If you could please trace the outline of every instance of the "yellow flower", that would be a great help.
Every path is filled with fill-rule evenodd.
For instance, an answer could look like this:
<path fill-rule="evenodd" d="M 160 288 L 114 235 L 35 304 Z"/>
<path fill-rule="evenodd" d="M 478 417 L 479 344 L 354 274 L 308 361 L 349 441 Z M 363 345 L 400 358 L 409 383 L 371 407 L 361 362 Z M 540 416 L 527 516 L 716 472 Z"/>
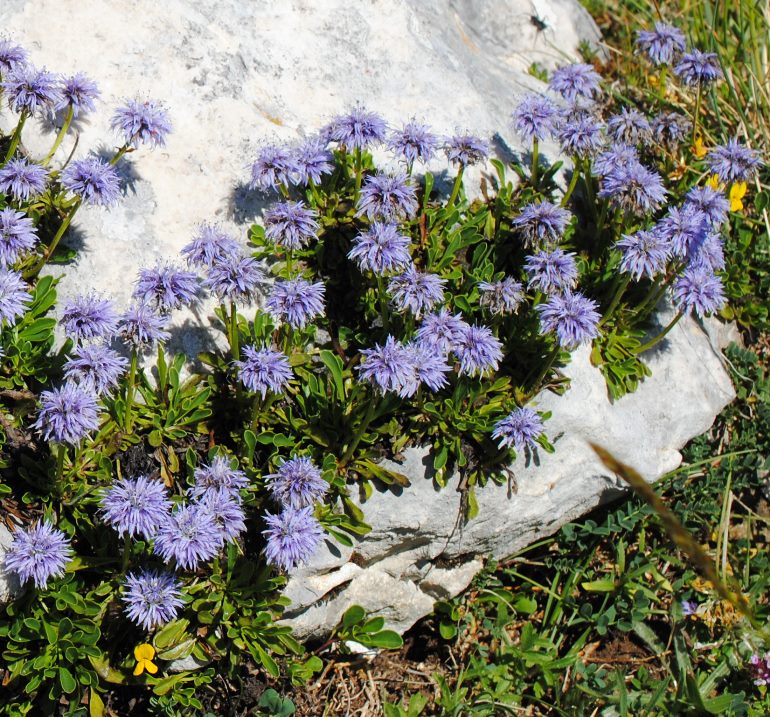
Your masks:
<path fill-rule="evenodd" d="M 696 135 L 694 142 L 693 151 L 694 156 L 698 159 L 702 159 L 707 153 L 707 149 L 704 144 L 702 137 L 700 135 Z"/>
<path fill-rule="evenodd" d="M 730 211 L 736 212 L 741 210 L 745 207 L 742 201 L 747 192 L 747 186 L 746 182 L 737 182 L 732 185 L 729 192 L 730 206 Z"/>
<path fill-rule="evenodd" d="M 145 670 L 149 673 L 154 674 L 158 672 L 158 667 L 152 661 L 155 655 L 155 651 L 152 645 L 145 643 L 135 647 L 134 654 L 137 664 L 133 672 L 135 676 L 141 675 Z"/>
<path fill-rule="evenodd" d="M 706 185 L 715 190 L 719 190 L 721 186 L 718 175 L 714 174 L 707 180 Z"/>

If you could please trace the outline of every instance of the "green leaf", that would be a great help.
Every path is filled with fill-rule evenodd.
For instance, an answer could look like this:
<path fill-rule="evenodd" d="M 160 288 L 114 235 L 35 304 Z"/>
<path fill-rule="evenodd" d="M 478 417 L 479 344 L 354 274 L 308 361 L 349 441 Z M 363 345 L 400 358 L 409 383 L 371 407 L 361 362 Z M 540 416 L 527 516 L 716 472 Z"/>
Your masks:
<path fill-rule="evenodd" d="M 337 399 L 341 401 L 345 400 L 347 396 L 345 391 L 343 374 L 344 366 L 341 358 L 331 351 L 327 350 L 322 350 L 319 355 L 321 360 L 329 371 L 333 380 Z"/>
<path fill-rule="evenodd" d="M 581 587 L 588 592 L 614 592 L 617 586 L 614 580 L 604 579 L 605 580 L 590 581 L 581 583 Z"/>
<path fill-rule="evenodd" d="M 364 620 L 366 614 L 364 608 L 358 605 L 353 605 L 344 613 L 341 624 L 344 629 L 349 629 Z"/>
<path fill-rule="evenodd" d="M 89 717 L 104 717 L 105 711 L 105 706 L 99 694 L 92 687 L 89 692 Z"/>
<path fill-rule="evenodd" d="M 442 638 L 446 640 L 451 640 L 455 638 L 458 632 L 457 628 L 454 624 L 442 622 L 439 625 L 439 632 Z"/>
<path fill-rule="evenodd" d="M 366 636 L 364 644 L 385 649 L 397 649 L 403 646 L 403 639 L 397 632 L 390 630 L 383 630 L 383 631 Z"/>
<path fill-rule="evenodd" d="M 77 682 L 71 672 L 65 667 L 59 667 L 59 678 L 63 691 L 67 694 L 74 692 L 77 687 Z"/>

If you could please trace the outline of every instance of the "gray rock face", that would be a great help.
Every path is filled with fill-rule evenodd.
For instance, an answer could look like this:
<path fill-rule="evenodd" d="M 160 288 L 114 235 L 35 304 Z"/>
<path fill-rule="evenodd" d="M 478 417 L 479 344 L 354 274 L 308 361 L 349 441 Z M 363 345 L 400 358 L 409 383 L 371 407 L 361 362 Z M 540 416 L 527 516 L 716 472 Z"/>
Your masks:
<path fill-rule="evenodd" d="M 12 542 L 13 538 L 12 534 L 3 523 L 0 523 L 0 606 L 11 599 L 20 592 L 20 585 L 18 577 L 15 573 L 6 572 L 3 568 L 6 552 Z"/>

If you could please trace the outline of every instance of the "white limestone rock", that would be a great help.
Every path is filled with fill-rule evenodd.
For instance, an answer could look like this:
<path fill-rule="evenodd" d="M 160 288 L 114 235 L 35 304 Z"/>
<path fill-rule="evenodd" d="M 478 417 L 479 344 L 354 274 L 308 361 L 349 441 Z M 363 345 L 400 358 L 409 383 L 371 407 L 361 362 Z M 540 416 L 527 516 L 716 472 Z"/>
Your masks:
<path fill-rule="evenodd" d="M 20 591 L 21 587 L 18 577 L 15 573 L 9 572 L 3 569 L 6 552 L 13 540 L 13 535 L 4 524 L 0 522 L 0 605 L 4 604 L 17 595 Z"/>

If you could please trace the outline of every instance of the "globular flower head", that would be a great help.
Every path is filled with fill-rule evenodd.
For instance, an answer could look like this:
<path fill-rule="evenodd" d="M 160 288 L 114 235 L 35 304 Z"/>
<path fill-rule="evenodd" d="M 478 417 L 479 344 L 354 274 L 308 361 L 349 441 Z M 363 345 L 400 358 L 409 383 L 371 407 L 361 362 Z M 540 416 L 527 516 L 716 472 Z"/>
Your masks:
<path fill-rule="evenodd" d="M 232 362 L 238 369 L 239 377 L 245 387 L 254 392 L 259 392 L 264 399 L 268 392 L 279 394 L 283 391 L 293 376 L 289 363 L 288 357 L 283 353 L 266 347 L 259 349 L 253 346 L 245 346 L 242 351 L 245 360 Z"/>
<path fill-rule="evenodd" d="M 313 137 L 306 140 L 294 153 L 297 184 L 308 185 L 311 181 L 318 185 L 322 180 L 323 175 L 331 174 L 334 170 L 333 157 L 322 137 Z"/>
<path fill-rule="evenodd" d="M 701 318 L 717 312 L 723 307 L 726 301 L 721 280 L 706 265 L 696 265 L 685 270 L 681 277 L 676 281 L 673 287 L 673 297 L 674 303 L 678 310 L 685 314 L 689 314 L 694 310 Z"/>
<path fill-rule="evenodd" d="M 60 180 L 63 186 L 87 204 L 102 206 L 109 206 L 115 204 L 120 196 L 120 186 L 118 174 L 114 167 L 99 158 L 86 158 L 73 161 L 61 173 Z"/>
<path fill-rule="evenodd" d="M 17 64 L 4 74 L 4 80 L 1 84 L 6 96 L 10 108 L 17 113 L 24 111 L 31 115 L 40 112 L 50 115 L 60 98 L 57 76 L 45 69 L 39 70 L 31 65 Z"/>
<path fill-rule="evenodd" d="M 131 621 L 148 631 L 167 623 L 174 619 L 183 603 L 181 596 L 181 583 L 172 573 L 149 570 L 129 573 L 126 577 L 122 599 L 126 605 L 125 611 Z"/>
<path fill-rule="evenodd" d="M 163 481 L 142 475 L 135 478 L 122 479 L 114 482 L 112 486 L 104 492 L 101 502 L 102 513 L 106 521 L 120 534 L 127 534 L 132 537 L 140 536 L 147 540 L 154 538 L 159 528 L 168 518 L 171 504 Z"/>
<path fill-rule="evenodd" d="M 448 309 L 443 308 L 438 312 L 425 315 L 417 332 L 417 338 L 419 342 L 433 347 L 442 354 L 448 354 L 453 349 L 469 326 L 462 318 L 460 314 L 453 315 Z"/>
<path fill-rule="evenodd" d="M 523 239 L 525 246 L 532 247 L 538 247 L 544 244 L 558 243 L 562 236 L 572 216 L 571 212 L 559 206 L 547 201 L 541 201 L 526 205 L 522 210 L 520 215 L 511 222 Z"/>
<path fill-rule="evenodd" d="M 688 256 L 688 266 L 692 267 L 701 266 L 705 266 L 709 271 L 714 272 L 723 271 L 726 267 L 723 241 L 719 232 L 707 232 L 703 241 Z"/>
<path fill-rule="evenodd" d="M 266 513 L 264 517 L 267 528 L 263 533 L 266 537 L 265 557 L 268 563 L 288 571 L 307 562 L 315 551 L 323 536 L 323 530 L 313 514 L 311 507 L 295 508 L 287 506 L 277 515 Z"/>
<path fill-rule="evenodd" d="M 489 143 L 485 140 L 476 136 L 467 133 L 452 136 L 445 140 L 444 149 L 446 155 L 450 162 L 457 166 L 462 168 L 484 162 L 488 158 L 490 150 Z"/>
<path fill-rule="evenodd" d="M 642 30 L 637 31 L 636 46 L 646 54 L 654 65 L 671 65 L 676 57 L 685 50 L 686 42 L 684 33 L 675 27 L 662 22 L 656 22 L 654 31 Z"/>
<path fill-rule="evenodd" d="M 602 198 L 609 199 L 611 206 L 638 216 L 654 211 L 660 207 L 665 200 L 666 193 L 661 176 L 656 172 L 645 167 L 640 163 L 636 162 L 617 169 L 604 177 L 602 188 L 598 195 Z"/>
<path fill-rule="evenodd" d="M 64 375 L 68 379 L 82 383 L 89 387 L 98 395 L 108 395 L 117 387 L 121 376 L 125 371 L 128 365 L 128 360 L 107 346 L 99 344 L 92 344 L 79 347 L 72 357 L 64 365 Z"/>
<path fill-rule="evenodd" d="M 668 212 L 655 226 L 655 232 L 667 242 L 671 254 L 680 258 L 687 258 L 700 247 L 705 239 L 710 223 L 706 215 L 695 207 L 686 205 L 681 208 L 671 207 Z"/>
<path fill-rule="evenodd" d="M 418 341 L 409 343 L 406 347 L 411 356 L 411 361 L 417 381 L 435 392 L 448 385 L 447 374 L 451 372 L 452 368 L 446 360 L 446 353 L 442 351 L 435 345 Z"/>
<path fill-rule="evenodd" d="M 56 110 L 67 110 L 72 107 L 73 117 L 78 117 L 81 112 L 93 112 L 95 108 L 95 101 L 99 98 L 100 94 L 98 87 L 95 82 L 83 73 L 78 73 L 63 80 L 61 86 L 61 98 L 56 106 Z"/>
<path fill-rule="evenodd" d="M 597 311 L 598 305 L 593 300 L 589 299 L 578 292 L 566 292 L 562 294 L 552 294 L 547 301 L 536 307 L 540 315 L 541 331 L 546 334 L 554 334 L 559 345 L 568 350 L 572 350 L 596 337 L 598 333 L 598 324 L 601 317 Z"/>
<path fill-rule="evenodd" d="M 537 439 L 544 431 L 543 423 L 539 414 L 531 408 L 521 407 L 515 409 L 507 416 L 495 425 L 492 435 L 493 439 L 499 439 L 500 448 L 513 446 L 518 452 L 528 448 L 534 448 L 537 444 Z"/>
<path fill-rule="evenodd" d="M 32 298 L 28 290 L 28 286 L 23 280 L 20 274 L 0 267 L 0 322 L 5 321 L 9 324 L 14 324 L 17 318 L 21 317 L 26 311 L 25 305 L 29 303 Z"/>
<path fill-rule="evenodd" d="M 165 341 L 170 338 L 170 334 L 166 329 L 167 318 L 158 314 L 153 307 L 144 303 L 137 303 L 128 308 L 119 320 L 118 330 L 123 339 L 136 349 L 140 349 L 153 346 L 160 341 Z"/>
<path fill-rule="evenodd" d="M 492 282 L 479 282 L 478 286 L 480 293 L 480 305 L 488 308 L 493 315 L 502 315 L 516 313 L 524 298 L 524 293 L 522 284 L 511 277 L 507 277 L 501 280 Z"/>
<path fill-rule="evenodd" d="M 62 576 L 71 557 L 72 552 L 69 539 L 62 531 L 54 527 L 46 520 L 29 527 L 25 530 L 17 529 L 13 535 L 13 540 L 6 552 L 4 565 L 7 570 L 18 575 L 21 583 L 25 583 L 31 579 L 39 590 L 45 588 L 50 578 Z"/>
<path fill-rule="evenodd" d="M 45 441 L 53 441 L 57 443 L 78 444 L 88 433 L 97 429 L 99 425 L 99 414 L 96 396 L 91 387 L 67 381 L 61 387 L 40 393 L 41 408 L 33 427 L 41 431 Z"/>
<path fill-rule="evenodd" d="M 648 144 L 652 137 L 652 129 L 649 121 L 645 115 L 633 108 L 623 107 L 619 113 L 611 116 L 607 121 L 607 130 L 610 137 L 618 143 L 634 146 L 641 144 Z"/>
<path fill-rule="evenodd" d="M 22 212 L 17 211 L 10 207 L 0 210 L 0 266 L 4 269 L 15 263 L 25 254 L 34 249 L 38 239 L 32 219 Z"/>
<path fill-rule="evenodd" d="M 593 100 L 600 92 L 600 76 L 594 69 L 592 65 L 577 63 L 556 69 L 553 73 L 549 82 L 549 88 L 558 93 L 567 100 L 572 103 L 582 100 Z"/>
<path fill-rule="evenodd" d="M 298 173 L 298 168 L 294 154 L 289 148 L 275 145 L 266 145 L 259 150 L 256 160 L 251 164 L 251 180 L 249 186 L 252 189 L 266 190 L 271 189 L 276 190 L 281 185 L 287 187 L 293 184 L 295 177 Z"/>
<path fill-rule="evenodd" d="M 230 257 L 216 260 L 210 267 L 207 278 L 203 281 L 203 285 L 210 290 L 222 301 L 227 300 L 239 303 L 249 303 L 253 300 L 258 288 L 265 281 L 265 274 L 263 268 L 257 260 L 249 256 Z"/>
<path fill-rule="evenodd" d="M 354 241 L 348 257 L 356 261 L 362 271 L 370 271 L 376 274 L 385 274 L 404 269 L 413 263 L 409 252 L 410 238 L 400 233 L 397 225 L 374 221 L 367 231 L 360 234 Z"/>
<path fill-rule="evenodd" d="M 295 278 L 275 283 L 265 304 L 265 308 L 276 321 L 285 321 L 293 328 L 303 328 L 310 322 L 324 313 L 324 299 L 325 287 L 322 282 L 312 283 L 302 278 Z"/>
<path fill-rule="evenodd" d="M 428 125 L 413 120 L 403 125 L 401 129 L 392 132 L 388 140 L 388 147 L 392 152 L 406 161 L 407 166 L 411 167 L 417 160 L 427 164 L 434 155 L 439 145 L 439 140 L 431 131 Z"/>
<path fill-rule="evenodd" d="M 315 239 L 320 226 L 318 222 L 318 215 L 316 211 L 305 206 L 303 202 L 286 201 L 277 204 L 264 214 L 265 235 L 266 239 L 280 246 L 293 250 L 299 249 L 307 245 L 311 240 Z"/>
<path fill-rule="evenodd" d="M 0 38 L 0 75 L 4 74 L 26 64 L 28 56 L 27 50 L 5 38 Z"/>
<path fill-rule="evenodd" d="M 613 144 L 604 151 L 599 153 L 594 160 L 592 166 L 592 173 L 594 176 L 605 177 L 632 166 L 639 164 L 639 154 L 635 147 L 620 143 L 622 144 Z"/>
<path fill-rule="evenodd" d="M 216 555 L 223 543 L 222 533 L 214 518 L 203 503 L 194 504 L 177 507 L 158 528 L 154 543 L 154 552 L 162 557 L 167 562 L 173 559 L 183 569 L 195 570 L 200 563 L 208 561 Z"/>
<path fill-rule="evenodd" d="M 276 473 L 266 476 L 267 484 L 274 499 L 284 507 L 290 506 L 296 509 L 312 506 L 316 501 L 322 499 L 329 489 L 329 484 L 322 477 L 320 469 L 307 457 L 293 457 L 280 465 Z"/>
<path fill-rule="evenodd" d="M 383 393 L 390 392 L 396 393 L 402 397 L 412 396 L 417 390 L 418 386 L 412 354 L 407 347 L 397 341 L 394 337 L 389 335 L 384 345 L 376 344 L 373 349 L 362 349 L 361 353 L 363 357 L 358 368 L 360 378 L 371 383 Z"/>
<path fill-rule="evenodd" d="M 186 259 L 188 265 L 208 268 L 218 262 L 225 262 L 238 257 L 240 253 L 240 247 L 237 241 L 231 237 L 218 226 L 203 222 L 198 228 L 191 242 L 184 246 L 181 251 L 181 255 Z"/>
<path fill-rule="evenodd" d="M 122 137 L 124 144 L 137 147 L 145 143 L 151 147 L 165 146 L 166 137 L 172 130 L 171 122 L 167 112 L 157 101 L 149 100 L 127 99 L 124 105 L 117 108 L 111 120 L 111 128 Z"/>
<path fill-rule="evenodd" d="M 651 128 L 654 139 L 670 151 L 675 150 L 689 135 L 692 125 L 691 121 L 681 113 L 664 111 L 655 116 L 651 123 Z"/>
<path fill-rule="evenodd" d="M 240 534 L 246 530 L 245 515 L 239 498 L 234 497 L 232 493 L 226 489 L 208 489 L 199 499 L 197 503 L 206 514 L 206 520 L 212 521 L 222 543 L 229 542 L 235 542 Z"/>
<path fill-rule="evenodd" d="M 694 187 L 686 195 L 684 207 L 690 207 L 703 213 L 713 228 L 717 229 L 726 222 L 730 206 L 729 201 L 722 192 L 706 185 L 702 187 Z"/>
<path fill-rule="evenodd" d="M 525 258 L 525 271 L 529 277 L 528 286 L 548 294 L 569 291 L 577 285 L 578 272 L 574 253 L 568 253 L 558 248 L 551 251 L 539 251 Z"/>
<path fill-rule="evenodd" d="M 619 268 L 621 272 L 628 273 L 638 282 L 643 275 L 652 278 L 665 270 L 669 254 L 669 245 L 665 238 L 654 229 L 648 230 L 640 230 L 630 235 L 624 234 L 622 238 L 616 242 L 616 247 L 623 253 Z"/>
<path fill-rule="evenodd" d="M 502 346 L 501 342 L 495 337 L 490 329 L 484 326 L 474 325 L 467 327 L 461 332 L 457 342 L 452 349 L 460 364 L 459 373 L 471 376 L 483 375 L 491 371 L 496 371 L 503 357 Z"/>
<path fill-rule="evenodd" d="M 530 94 L 523 97 L 512 113 L 512 119 L 515 130 L 522 138 L 529 142 L 536 140 L 542 141 L 549 137 L 553 134 L 559 114 L 558 107 L 549 99 L 540 95 Z"/>
<path fill-rule="evenodd" d="M 749 661 L 752 667 L 754 685 L 766 685 L 770 684 L 770 653 L 765 653 L 764 655 L 754 654 L 751 656 Z"/>
<path fill-rule="evenodd" d="M 563 150 L 567 155 L 581 158 L 593 157 L 602 146 L 604 141 L 603 136 L 604 124 L 599 120 L 588 114 L 581 114 L 562 121 L 558 126 L 556 136 Z"/>
<path fill-rule="evenodd" d="M 721 181 L 728 183 L 743 181 L 749 181 L 755 174 L 762 163 L 757 152 L 739 143 L 737 139 L 731 137 L 725 145 L 714 147 L 709 153 L 706 161 L 710 171 L 718 176 Z"/>
<path fill-rule="evenodd" d="M 172 266 L 160 264 L 153 268 L 146 268 L 140 269 L 133 296 L 139 302 L 151 304 L 157 308 L 159 312 L 169 312 L 182 306 L 196 303 L 199 297 L 200 288 L 198 276 L 191 272 L 180 270 Z"/>
<path fill-rule="evenodd" d="M 695 49 L 689 53 L 682 55 L 681 59 L 674 69 L 675 74 L 680 77 L 686 85 L 706 85 L 724 77 L 716 54 L 711 52 L 705 52 Z"/>
<path fill-rule="evenodd" d="M 240 500 L 240 491 L 247 488 L 249 484 L 246 474 L 241 470 L 232 468 L 229 457 L 218 455 L 211 460 L 210 464 L 203 464 L 196 468 L 194 472 L 195 486 L 189 490 L 190 496 L 195 499 L 199 498 L 209 490 L 225 490 L 236 500 Z"/>
<path fill-rule="evenodd" d="M 376 174 L 367 177 L 360 191 L 356 215 L 360 217 L 366 216 L 369 220 L 382 219 L 390 221 L 412 217 L 416 214 L 418 207 L 415 186 L 409 180 L 405 174 L 390 175 L 386 174 Z"/>
<path fill-rule="evenodd" d="M 407 268 L 404 272 L 391 278 L 388 284 L 388 289 L 394 305 L 400 310 L 409 312 L 418 317 L 429 310 L 435 305 L 443 302 L 444 298 L 443 287 L 447 281 L 435 274 L 420 272 L 412 265 Z"/>
<path fill-rule="evenodd" d="M 349 150 L 363 150 L 382 143 L 386 140 L 387 125 L 383 118 L 361 106 L 356 106 L 346 114 L 337 116 L 331 121 L 325 131 L 330 139 L 343 145 Z"/>
<path fill-rule="evenodd" d="M 61 320 L 67 336 L 72 338 L 76 344 L 97 339 L 109 339 L 116 333 L 118 325 L 118 316 L 111 300 L 102 298 L 93 291 L 86 294 L 75 297 L 64 304 Z"/>
<path fill-rule="evenodd" d="M 19 157 L 9 160 L 0 170 L 0 192 L 13 196 L 17 201 L 26 202 L 31 198 L 37 197 L 45 191 L 48 172 L 45 168 L 24 158 Z"/>

